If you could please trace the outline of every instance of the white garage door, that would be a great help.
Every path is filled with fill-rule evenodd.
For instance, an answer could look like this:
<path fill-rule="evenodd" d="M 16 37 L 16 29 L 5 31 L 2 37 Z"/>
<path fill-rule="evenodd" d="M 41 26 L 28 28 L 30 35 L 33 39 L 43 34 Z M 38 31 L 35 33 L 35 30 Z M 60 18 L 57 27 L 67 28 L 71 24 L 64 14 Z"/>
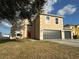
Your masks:
<path fill-rule="evenodd" d="M 59 30 L 44 30 L 43 33 L 43 39 L 61 39 L 61 31 Z"/>

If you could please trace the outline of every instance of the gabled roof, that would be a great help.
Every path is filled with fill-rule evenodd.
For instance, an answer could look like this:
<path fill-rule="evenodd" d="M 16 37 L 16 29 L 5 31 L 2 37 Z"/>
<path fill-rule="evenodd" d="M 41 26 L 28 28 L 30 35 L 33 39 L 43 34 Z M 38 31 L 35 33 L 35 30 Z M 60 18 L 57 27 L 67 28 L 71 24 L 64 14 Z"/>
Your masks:
<path fill-rule="evenodd" d="M 63 16 L 56 15 L 52 14 L 41 14 L 39 15 L 44 15 L 56 17 L 63 18 Z"/>
<path fill-rule="evenodd" d="M 78 26 L 79 24 L 66 24 L 63 26 Z"/>

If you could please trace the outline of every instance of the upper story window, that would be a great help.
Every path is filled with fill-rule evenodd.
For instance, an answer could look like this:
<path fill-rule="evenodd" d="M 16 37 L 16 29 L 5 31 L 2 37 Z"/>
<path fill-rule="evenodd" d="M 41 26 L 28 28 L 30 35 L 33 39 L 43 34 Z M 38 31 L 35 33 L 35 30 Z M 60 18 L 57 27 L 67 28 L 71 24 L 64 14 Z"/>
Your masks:
<path fill-rule="evenodd" d="M 46 23 L 50 23 L 50 16 L 46 16 Z"/>
<path fill-rule="evenodd" d="M 55 23 L 58 24 L 58 18 L 55 18 Z"/>

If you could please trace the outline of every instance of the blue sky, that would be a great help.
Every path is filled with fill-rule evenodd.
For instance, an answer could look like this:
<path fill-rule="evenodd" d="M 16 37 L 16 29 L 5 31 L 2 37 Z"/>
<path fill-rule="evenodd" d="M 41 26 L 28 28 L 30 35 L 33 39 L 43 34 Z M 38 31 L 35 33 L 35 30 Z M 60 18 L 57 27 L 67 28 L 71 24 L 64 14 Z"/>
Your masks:
<path fill-rule="evenodd" d="M 62 15 L 64 18 L 64 24 L 79 24 L 79 0 L 48 0 L 48 3 L 44 5 L 46 6 L 43 7 L 45 12 L 52 14 L 58 15 Z M 9 26 L 1 25 L 0 26 L 0 32 L 6 33 L 10 33 L 10 27 Z M 68 9 L 68 10 L 67 11 L 67 9 Z"/>
<path fill-rule="evenodd" d="M 57 0 L 57 1 L 53 6 L 54 10 L 51 11 L 51 14 L 57 14 L 57 13 L 61 8 L 62 10 L 65 6 L 69 5 L 73 5 L 74 7 L 75 9 L 76 7 L 76 11 L 71 14 L 64 15 L 64 24 L 79 24 L 79 0 Z M 71 10 L 72 10 L 72 9 L 71 8 Z"/>
<path fill-rule="evenodd" d="M 11 26 L 12 26 L 5 18 L 4 21 L 3 20 L 0 24 L 0 32 L 2 32 L 2 34 L 10 34 Z"/>
<path fill-rule="evenodd" d="M 4 33 L 10 34 L 10 28 L 5 26 L 1 24 L 0 25 L 0 32 L 2 32 L 2 34 L 6 34 Z"/>

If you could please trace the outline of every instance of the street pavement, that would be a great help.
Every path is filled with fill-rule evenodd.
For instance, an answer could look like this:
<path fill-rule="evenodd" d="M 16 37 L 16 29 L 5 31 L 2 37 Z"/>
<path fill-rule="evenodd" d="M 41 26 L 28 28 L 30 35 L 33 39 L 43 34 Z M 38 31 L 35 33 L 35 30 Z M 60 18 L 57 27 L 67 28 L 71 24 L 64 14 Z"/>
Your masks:
<path fill-rule="evenodd" d="M 57 43 L 64 44 L 75 47 L 79 47 L 79 39 L 67 39 L 63 40 L 59 39 L 44 39 L 44 41 L 56 42 Z"/>

